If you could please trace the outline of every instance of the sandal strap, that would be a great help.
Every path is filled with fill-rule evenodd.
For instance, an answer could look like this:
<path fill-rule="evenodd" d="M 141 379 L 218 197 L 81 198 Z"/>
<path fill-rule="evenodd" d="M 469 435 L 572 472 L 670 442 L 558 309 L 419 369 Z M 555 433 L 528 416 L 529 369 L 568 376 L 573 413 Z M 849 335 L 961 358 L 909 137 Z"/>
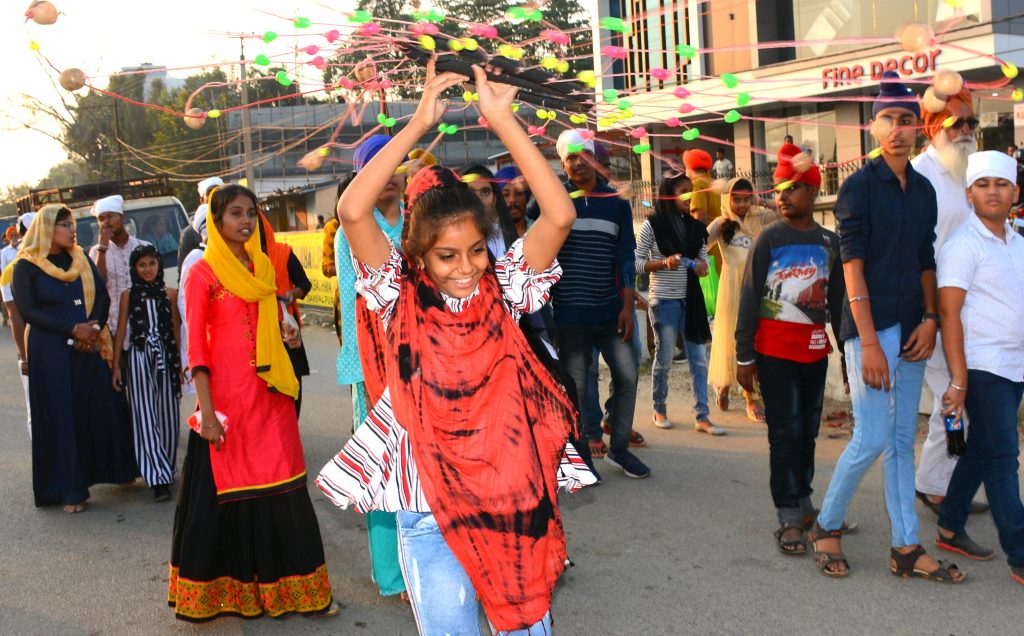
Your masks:
<path fill-rule="evenodd" d="M 830 538 L 842 538 L 842 529 L 828 531 L 821 528 L 816 519 L 808 533 L 808 540 L 812 542 L 817 542 L 818 540 Z"/>
<path fill-rule="evenodd" d="M 926 553 L 925 549 L 919 543 L 915 549 L 910 552 L 905 554 L 900 552 L 895 548 L 891 548 L 891 557 L 896 565 L 897 574 L 914 573 L 916 563 L 920 556 Z"/>

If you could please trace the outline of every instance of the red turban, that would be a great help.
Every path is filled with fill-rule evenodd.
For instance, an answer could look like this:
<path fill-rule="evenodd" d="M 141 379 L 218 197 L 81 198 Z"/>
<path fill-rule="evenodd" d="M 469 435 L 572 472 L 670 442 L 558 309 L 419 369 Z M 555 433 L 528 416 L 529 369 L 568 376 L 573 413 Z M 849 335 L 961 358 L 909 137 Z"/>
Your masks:
<path fill-rule="evenodd" d="M 801 182 L 819 188 L 821 184 L 821 175 L 818 166 L 811 163 L 809 168 L 802 172 L 797 172 L 792 162 L 793 158 L 802 152 L 800 148 L 794 144 L 786 143 L 777 152 L 778 163 L 773 175 L 776 182 L 791 181 Z"/>
<path fill-rule="evenodd" d="M 701 149 L 690 149 L 683 152 L 683 162 L 686 168 L 692 170 L 711 170 L 713 162 L 709 153 Z"/>
<path fill-rule="evenodd" d="M 965 105 L 972 115 L 974 114 L 973 97 L 970 90 L 965 87 L 957 94 L 947 98 L 946 107 L 941 111 L 937 113 L 932 113 L 924 108 L 922 112 L 923 134 L 929 138 L 933 138 L 942 128 L 942 125 L 945 120 L 959 112 L 962 105 Z"/>

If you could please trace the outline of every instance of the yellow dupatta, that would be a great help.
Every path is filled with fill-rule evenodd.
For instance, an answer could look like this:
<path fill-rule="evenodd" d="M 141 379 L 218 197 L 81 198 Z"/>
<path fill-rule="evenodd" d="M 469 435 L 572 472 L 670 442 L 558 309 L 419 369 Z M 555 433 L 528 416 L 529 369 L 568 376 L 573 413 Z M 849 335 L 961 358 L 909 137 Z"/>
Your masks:
<path fill-rule="evenodd" d="M 64 206 L 50 203 L 39 210 L 20 246 L 16 257 L 0 275 L 0 285 L 8 285 L 12 281 L 14 267 L 18 260 L 25 260 L 33 263 L 47 275 L 62 282 L 69 283 L 81 278 L 84 305 L 87 319 L 94 307 L 96 284 L 89 258 L 77 243 L 67 250 L 72 258 L 72 265 L 66 270 L 59 268 L 48 259 L 57 216 Z M 103 325 L 100 338 L 100 356 L 110 364 L 113 360 L 111 335 L 107 326 Z M 73 216 L 69 219 L 74 222 Z"/>
<path fill-rule="evenodd" d="M 758 196 L 754 193 L 752 202 L 745 217 L 741 218 L 732 211 L 731 204 L 731 193 L 742 177 L 735 177 L 728 182 L 725 193 L 721 195 L 721 209 L 724 216 L 738 223 L 740 227 L 739 231 L 755 240 L 764 228 L 778 220 L 777 213 L 761 204 Z"/>
<path fill-rule="evenodd" d="M 203 259 L 207 261 L 219 281 L 229 292 L 246 302 L 258 302 L 258 314 L 256 336 L 256 364 L 258 376 L 267 382 L 271 389 L 297 400 L 299 385 L 280 333 L 278 314 L 277 288 L 274 268 L 270 260 L 261 250 L 259 217 L 255 223 L 255 230 L 245 244 L 245 249 L 254 266 L 254 272 L 250 272 L 230 250 L 212 219 L 213 209 L 210 209 L 211 218 L 207 224 L 208 240 Z"/>

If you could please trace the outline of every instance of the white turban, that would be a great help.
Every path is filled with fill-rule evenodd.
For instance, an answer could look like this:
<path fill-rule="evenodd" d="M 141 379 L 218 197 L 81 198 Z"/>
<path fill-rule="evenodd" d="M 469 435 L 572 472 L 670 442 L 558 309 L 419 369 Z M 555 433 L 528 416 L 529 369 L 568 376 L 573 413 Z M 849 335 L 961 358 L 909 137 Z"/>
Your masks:
<path fill-rule="evenodd" d="M 34 212 L 28 212 L 21 215 L 18 220 L 18 224 L 25 228 L 26 232 L 31 225 L 36 215 Z"/>
<path fill-rule="evenodd" d="M 204 238 L 206 238 L 207 234 L 206 230 L 208 214 L 208 204 L 201 204 L 197 209 L 192 220 L 192 228 Z"/>
<path fill-rule="evenodd" d="M 113 195 L 98 200 L 94 203 L 91 212 L 92 215 L 98 217 L 103 213 L 108 212 L 114 212 L 123 215 L 123 197 L 120 195 Z"/>
<path fill-rule="evenodd" d="M 223 180 L 219 177 L 210 177 L 199 182 L 197 185 L 198 192 L 200 197 L 205 197 L 208 191 L 215 186 L 223 186 L 224 184 Z"/>
<path fill-rule="evenodd" d="M 582 136 L 580 129 L 569 129 L 562 132 L 559 136 L 556 143 L 556 151 L 560 159 L 564 160 L 567 155 L 570 154 L 569 145 L 575 145 L 582 146 L 582 150 L 586 150 L 593 154 L 595 150 L 593 138 L 586 138 Z"/>
<path fill-rule="evenodd" d="M 1017 180 L 1017 164 L 1015 160 L 1004 152 L 996 151 L 981 151 L 969 155 L 966 176 L 966 184 L 969 188 L 980 178 L 998 178 L 1005 179 L 1015 184 Z"/>

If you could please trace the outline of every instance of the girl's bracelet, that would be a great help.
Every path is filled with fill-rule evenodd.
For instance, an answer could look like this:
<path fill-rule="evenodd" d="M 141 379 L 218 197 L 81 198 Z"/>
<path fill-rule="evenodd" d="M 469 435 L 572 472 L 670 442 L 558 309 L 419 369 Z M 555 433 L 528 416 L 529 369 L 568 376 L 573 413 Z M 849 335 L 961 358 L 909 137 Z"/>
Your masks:
<path fill-rule="evenodd" d="M 966 392 L 968 388 L 964 386 L 960 386 L 950 381 L 948 386 L 954 389 L 959 391 Z"/>
<path fill-rule="evenodd" d="M 877 346 L 880 344 L 877 340 L 872 342 L 866 343 L 862 342 L 861 344 L 862 348 L 864 347 Z"/>
<path fill-rule="evenodd" d="M 864 295 L 860 295 L 862 296 L 855 296 L 850 298 L 849 301 L 850 304 L 860 301 L 870 301 L 870 296 Z"/>

